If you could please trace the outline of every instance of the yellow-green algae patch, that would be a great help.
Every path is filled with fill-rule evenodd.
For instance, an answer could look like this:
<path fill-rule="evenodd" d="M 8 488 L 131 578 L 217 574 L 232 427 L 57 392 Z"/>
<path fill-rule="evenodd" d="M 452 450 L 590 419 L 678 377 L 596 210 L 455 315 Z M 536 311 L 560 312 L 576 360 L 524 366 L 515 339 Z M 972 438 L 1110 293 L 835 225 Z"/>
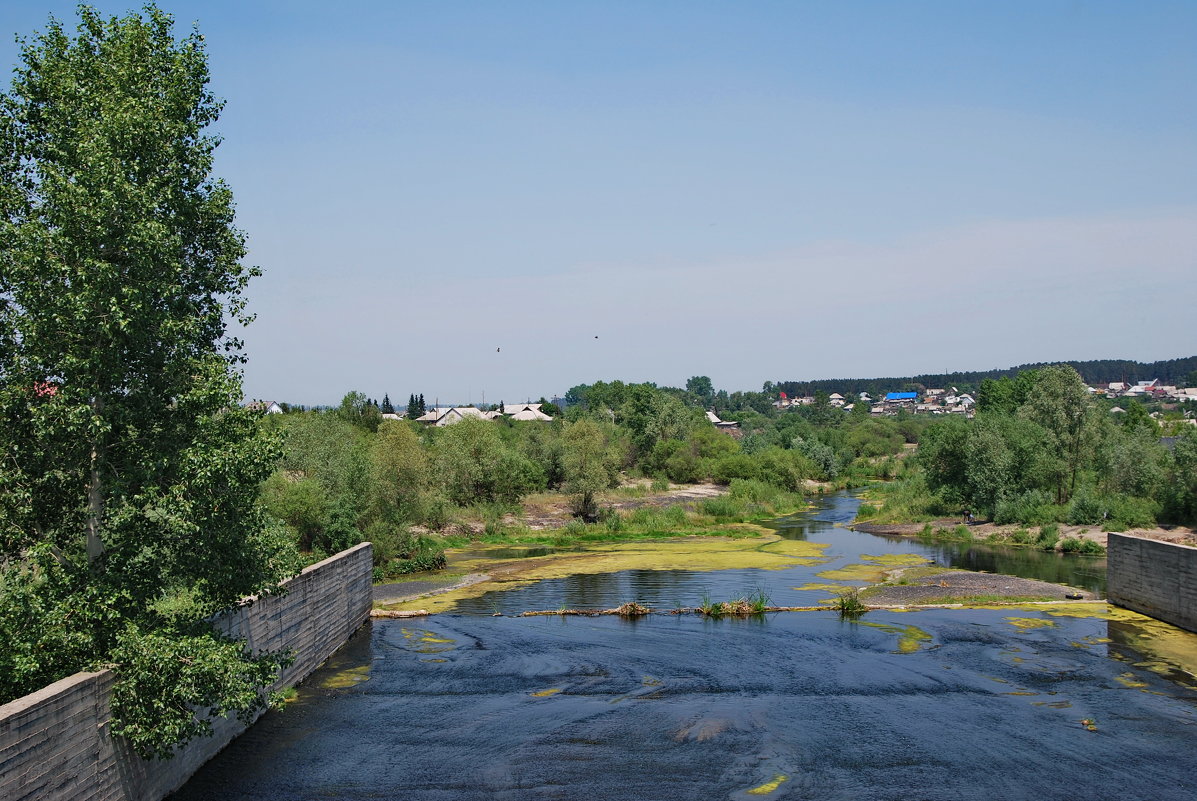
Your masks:
<path fill-rule="evenodd" d="M 860 559 L 867 563 L 891 567 L 900 567 L 905 566 L 914 567 L 926 565 L 930 562 L 930 558 L 917 554 L 903 553 L 893 554 L 873 555 L 861 554 Z"/>
<path fill-rule="evenodd" d="M 887 568 L 881 566 L 864 564 L 849 564 L 839 568 L 823 571 L 816 574 L 820 578 L 839 581 L 867 583 L 871 584 L 880 582 L 884 579 Z"/>
<path fill-rule="evenodd" d="M 1129 672 L 1121 674 L 1114 678 L 1117 682 L 1125 687 L 1134 689 L 1146 687 L 1148 683 L 1139 681 L 1136 679 L 1134 674 Z"/>
<path fill-rule="evenodd" d="M 327 677 L 320 682 L 319 687 L 326 689 L 342 689 L 354 686 L 370 679 L 370 664 L 358 666 L 339 671 Z"/>
<path fill-rule="evenodd" d="M 530 693 L 531 696 L 540 698 L 552 696 L 561 692 L 561 688 L 552 688 L 548 689 Z"/>
<path fill-rule="evenodd" d="M 626 570 L 676 570 L 707 571 L 731 569 L 757 569 L 780 570 L 802 565 L 818 565 L 828 561 L 823 552 L 829 545 L 796 540 L 788 540 L 774 534 L 764 534 L 750 539 L 737 539 L 725 537 L 695 537 L 663 541 L 640 541 L 588 546 L 566 553 L 519 559 L 486 559 L 475 556 L 465 563 L 470 571 L 491 573 L 493 579 L 461 587 L 438 595 L 381 606 L 388 609 L 426 609 L 431 612 L 447 611 L 463 599 L 479 597 L 489 591 L 511 589 L 526 586 L 539 580 L 616 572 Z M 498 549 L 504 546 L 470 546 L 472 554 Z"/>
<path fill-rule="evenodd" d="M 916 554 L 900 553 L 876 555 L 863 554 L 859 557 L 861 562 L 846 565 L 842 567 L 821 572 L 817 574 L 820 578 L 841 581 L 876 583 L 884 580 L 888 571 L 897 568 L 916 568 L 926 566 L 931 560 L 927 557 Z"/>
<path fill-rule="evenodd" d="M 839 592 L 848 588 L 842 584 L 811 582 L 791 589 L 799 591 L 818 591 Z"/>
<path fill-rule="evenodd" d="M 1189 683 L 1197 683 L 1197 635 L 1133 611 L 1106 603 L 1045 603 L 1039 604 L 1030 603 L 1010 606 L 995 606 L 991 605 L 974 607 L 979 609 L 1033 611 L 1053 616 L 1103 620 L 1112 623 L 1109 634 L 1117 636 L 1114 641 L 1128 646 L 1148 658 L 1135 664 L 1158 674 L 1174 676 L 1178 672 L 1189 675 Z M 1093 643 L 1110 642 L 1109 637 L 1094 637 Z"/>
<path fill-rule="evenodd" d="M 1070 603 L 1048 602 L 1024 602 L 1009 604 L 981 604 L 971 605 L 967 608 L 984 610 L 1038 612 L 1057 617 L 1067 617 L 1134 621 L 1151 619 L 1137 613 L 1102 602 L 1084 602 Z"/>
<path fill-rule="evenodd" d="M 789 779 L 785 774 L 777 774 L 769 781 L 754 788 L 747 790 L 747 794 L 754 795 L 766 795 L 771 794 L 777 790 L 781 785 Z"/>
<path fill-rule="evenodd" d="M 870 621 L 858 621 L 858 624 L 879 629 L 885 632 L 898 635 L 898 653 L 907 654 L 918 651 L 922 643 L 931 641 L 932 637 L 929 633 L 913 625 L 904 626 Z"/>
<path fill-rule="evenodd" d="M 414 646 L 411 650 L 423 654 L 433 654 L 453 650 L 455 640 L 450 638 L 438 637 L 435 632 L 423 629 L 413 629 L 404 627 L 399 630 L 405 639 Z"/>
<path fill-rule="evenodd" d="M 1021 630 L 1032 630 L 1042 628 L 1051 628 L 1057 626 L 1056 622 L 1040 618 L 1012 617 L 1005 617 L 1007 623 Z"/>

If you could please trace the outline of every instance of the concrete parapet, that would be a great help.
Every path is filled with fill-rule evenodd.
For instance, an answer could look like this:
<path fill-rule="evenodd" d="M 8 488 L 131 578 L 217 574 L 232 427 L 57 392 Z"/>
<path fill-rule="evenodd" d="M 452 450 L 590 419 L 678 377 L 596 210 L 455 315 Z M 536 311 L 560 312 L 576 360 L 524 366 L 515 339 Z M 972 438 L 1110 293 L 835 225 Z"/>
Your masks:
<path fill-rule="evenodd" d="M 78 673 L 0 707 L 0 799 L 10 801 L 157 801 L 181 786 L 200 767 L 246 728 L 233 715 L 214 722 L 214 737 L 195 739 L 167 761 L 145 761 L 136 756 L 123 741 L 110 735 L 110 697 L 115 674 L 108 670 L 94 673 Z M 298 683 L 332 655 L 369 616 L 372 603 L 372 548 L 367 542 L 313 565 L 283 584 L 286 593 L 251 600 L 217 618 L 213 624 L 231 637 L 244 638 L 253 651 L 291 650 L 297 659 L 276 681 L 275 689 Z"/>
<path fill-rule="evenodd" d="M 1197 548 L 1111 532 L 1107 547 L 1107 594 L 1110 602 L 1197 633 Z"/>

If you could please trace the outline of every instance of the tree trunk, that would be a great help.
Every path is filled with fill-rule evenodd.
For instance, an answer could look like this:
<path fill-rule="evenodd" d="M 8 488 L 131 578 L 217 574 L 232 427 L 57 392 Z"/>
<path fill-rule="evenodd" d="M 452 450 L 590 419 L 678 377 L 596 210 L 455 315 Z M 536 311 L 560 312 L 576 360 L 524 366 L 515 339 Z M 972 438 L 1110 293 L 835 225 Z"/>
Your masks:
<path fill-rule="evenodd" d="M 90 457 L 90 469 L 88 491 L 87 539 L 86 546 L 89 565 L 94 563 L 104 552 L 104 545 L 100 535 L 104 505 L 103 485 L 100 473 L 101 464 L 105 454 L 105 446 L 100 435 L 96 435 L 92 442 Z M 92 404 L 94 414 L 98 417 L 103 408 L 103 400 L 97 397 Z"/>

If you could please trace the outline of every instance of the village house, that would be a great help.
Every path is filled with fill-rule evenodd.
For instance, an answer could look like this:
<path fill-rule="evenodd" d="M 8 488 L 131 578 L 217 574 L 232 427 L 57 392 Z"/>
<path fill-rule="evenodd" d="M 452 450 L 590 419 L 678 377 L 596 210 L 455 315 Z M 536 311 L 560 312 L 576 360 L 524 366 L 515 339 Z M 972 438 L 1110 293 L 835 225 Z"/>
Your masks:
<path fill-rule="evenodd" d="M 901 406 L 913 406 L 918 400 L 918 392 L 887 392 L 885 398 L 886 405 Z"/>
<path fill-rule="evenodd" d="M 488 419 L 487 414 L 472 406 L 464 407 L 435 407 L 415 420 L 428 425 L 440 427 L 446 426 L 463 420 L 467 418 Z"/>
<path fill-rule="evenodd" d="M 541 403 L 524 403 L 526 404 L 504 405 L 501 413 L 517 421 L 528 421 L 551 422 L 553 418 L 541 411 Z"/>
<path fill-rule="evenodd" d="M 722 421 L 713 410 L 707 410 L 705 414 L 708 421 L 712 423 L 717 429 L 730 433 L 735 430 L 739 429 L 739 421 Z"/>
<path fill-rule="evenodd" d="M 492 420 L 501 419 L 505 417 L 518 421 L 527 421 L 550 422 L 553 418 L 541 411 L 539 402 L 520 404 L 504 405 L 502 410 L 484 411 L 472 406 L 435 407 L 420 417 L 416 418 L 416 422 L 442 427 L 469 418 Z"/>
<path fill-rule="evenodd" d="M 285 412 L 279 403 L 272 401 L 253 401 L 245 404 L 245 408 L 251 411 L 261 411 L 267 414 L 281 414 Z"/>

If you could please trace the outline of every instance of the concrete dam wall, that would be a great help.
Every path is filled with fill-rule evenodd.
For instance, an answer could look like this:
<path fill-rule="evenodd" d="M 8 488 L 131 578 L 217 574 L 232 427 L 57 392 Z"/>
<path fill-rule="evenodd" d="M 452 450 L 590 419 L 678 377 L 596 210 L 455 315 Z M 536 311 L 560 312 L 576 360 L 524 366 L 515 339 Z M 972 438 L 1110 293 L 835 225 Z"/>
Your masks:
<path fill-rule="evenodd" d="M 0 707 L 0 800 L 19 801 L 156 801 L 180 787 L 194 772 L 246 728 L 233 715 L 213 722 L 214 736 L 191 741 L 169 761 L 143 760 L 110 732 L 110 700 L 115 674 L 110 670 L 73 675 Z M 368 617 L 372 602 L 372 548 L 367 542 L 311 566 L 285 583 L 286 594 L 257 599 L 221 615 L 213 626 L 232 637 L 244 638 L 252 651 L 291 650 L 296 661 L 280 675 L 274 689 L 297 684 L 333 654 Z"/>
<path fill-rule="evenodd" d="M 1107 594 L 1110 602 L 1197 633 L 1197 548 L 1111 532 L 1108 539 Z"/>

